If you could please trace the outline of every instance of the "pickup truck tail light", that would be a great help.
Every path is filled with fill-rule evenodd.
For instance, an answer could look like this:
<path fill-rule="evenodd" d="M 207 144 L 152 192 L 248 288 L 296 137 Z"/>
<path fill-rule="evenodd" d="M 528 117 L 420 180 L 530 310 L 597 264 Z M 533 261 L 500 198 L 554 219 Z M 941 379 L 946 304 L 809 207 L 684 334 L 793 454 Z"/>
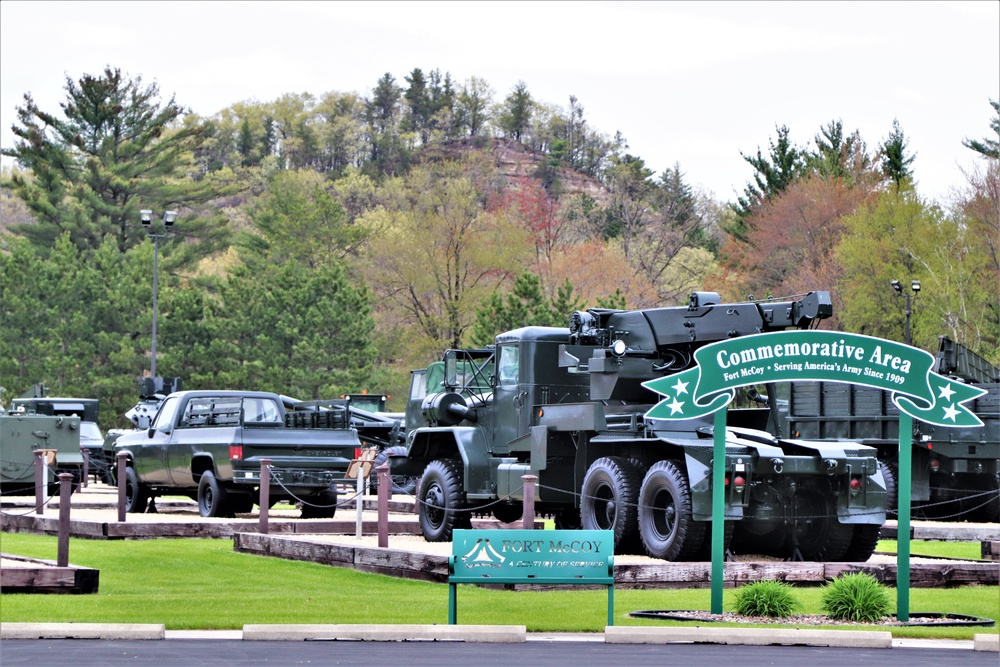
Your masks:
<path fill-rule="evenodd" d="M 242 460 L 243 456 L 242 449 L 242 445 L 230 445 L 229 450 L 229 456 L 230 460 Z"/>

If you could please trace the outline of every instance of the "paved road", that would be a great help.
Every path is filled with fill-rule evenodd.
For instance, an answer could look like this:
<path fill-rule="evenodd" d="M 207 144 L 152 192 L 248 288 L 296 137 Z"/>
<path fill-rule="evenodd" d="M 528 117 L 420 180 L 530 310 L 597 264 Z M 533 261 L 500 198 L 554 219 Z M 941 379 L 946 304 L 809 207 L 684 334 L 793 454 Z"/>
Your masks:
<path fill-rule="evenodd" d="M 491 665 L 526 667 L 591 667 L 661 665 L 676 667 L 726 664 L 750 667 L 777 665 L 808 665 L 812 667 L 842 667 L 846 664 L 877 665 L 881 667 L 939 667 L 960 662 L 963 667 L 997 667 L 997 654 L 963 649 L 941 648 L 931 643 L 921 648 L 863 649 L 787 646 L 768 647 L 682 644 L 654 645 L 606 644 L 600 641 L 550 641 L 534 640 L 521 644 L 483 644 L 456 642 L 250 641 L 223 639 L 170 639 L 161 641 L 52 640 L 6 640 L 0 643 L 0 663 L 5 667 L 28 665 L 35 667 L 103 667 L 132 666 L 179 667 L 306 665 L 334 665 L 430 667 L 458 666 L 485 667 Z"/>

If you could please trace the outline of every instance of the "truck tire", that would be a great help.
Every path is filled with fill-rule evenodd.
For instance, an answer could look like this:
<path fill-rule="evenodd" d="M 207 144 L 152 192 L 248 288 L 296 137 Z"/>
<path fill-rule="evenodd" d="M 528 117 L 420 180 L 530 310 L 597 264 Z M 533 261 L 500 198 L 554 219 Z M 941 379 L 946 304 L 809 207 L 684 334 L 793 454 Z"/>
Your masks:
<path fill-rule="evenodd" d="M 555 528 L 562 530 L 573 530 L 582 528 L 580 513 L 578 509 L 574 508 L 565 508 L 557 511 L 554 518 Z"/>
<path fill-rule="evenodd" d="M 876 549 L 880 534 L 881 525 L 857 524 L 854 528 L 853 536 L 849 547 L 843 557 L 845 562 L 867 562 Z M 898 487 L 894 473 L 888 463 L 879 459 L 878 463 L 883 476 L 886 490 L 886 511 L 896 509 L 898 497 L 897 492 Z"/>
<path fill-rule="evenodd" d="M 149 501 L 149 493 L 147 488 L 138 481 L 138 477 L 134 468 L 130 466 L 126 468 L 125 477 L 125 504 L 126 512 L 131 513 L 143 513 L 147 508 Z"/>
<path fill-rule="evenodd" d="M 430 542 L 451 541 L 453 529 L 471 525 L 470 513 L 459 511 L 465 508 L 465 495 L 462 487 L 461 464 L 451 459 L 442 459 L 429 462 L 424 471 L 417 499 L 419 506 L 418 511 L 419 521 L 425 540 Z"/>
<path fill-rule="evenodd" d="M 697 559 L 705 538 L 706 522 L 696 521 L 692 518 L 692 505 L 690 488 L 686 478 L 679 468 L 672 461 L 660 461 L 651 466 L 642 483 L 638 499 L 638 518 L 639 532 L 647 554 L 652 557 L 670 561 L 686 561 Z"/>
<path fill-rule="evenodd" d="M 301 511 L 301 518 L 306 519 L 320 519 L 333 518 L 337 508 L 337 492 L 333 489 L 329 489 L 317 495 L 309 497 L 307 501 L 302 504 Z"/>
<path fill-rule="evenodd" d="M 200 478 L 197 497 L 200 517 L 224 517 L 232 515 L 225 489 L 221 486 L 211 470 L 205 470 Z"/>
<path fill-rule="evenodd" d="M 494 518 L 503 523 L 510 523 L 521 520 L 523 516 L 523 503 L 519 502 L 499 502 L 492 506 L 492 514 Z"/>
<path fill-rule="evenodd" d="M 696 560 L 703 562 L 710 562 L 712 558 L 712 522 L 704 522 L 705 536 L 702 544 L 696 556 Z M 735 530 L 735 521 L 726 521 L 724 525 L 723 553 L 725 560 L 730 553 L 733 537 Z"/>
<path fill-rule="evenodd" d="M 833 495 L 814 488 L 808 488 L 799 491 L 796 495 L 796 516 L 808 517 L 807 521 L 798 522 L 784 531 L 786 551 L 794 557 L 801 556 L 802 560 L 820 562 L 841 561 L 847 553 L 853 539 L 855 526 L 851 524 L 842 524 L 838 519 Z"/>
<path fill-rule="evenodd" d="M 379 451 L 374 460 L 373 469 L 373 473 L 371 477 L 372 483 L 371 488 L 377 491 L 378 479 L 378 475 L 374 474 L 374 470 L 388 461 L 390 456 L 407 455 L 407 448 L 402 445 L 390 446 Z M 390 479 L 392 483 L 392 493 L 396 494 L 413 495 L 416 489 L 416 478 L 399 475 L 392 475 L 390 470 Z"/>
<path fill-rule="evenodd" d="M 620 553 L 636 543 L 639 531 L 637 516 L 639 492 L 642 480 L 638 469 L 632 462 L 620 457 L 602 457 L 593 462 L 584 477 L 581 490 L 580 511 L 582 529 L 590 530 L 611 530 L 614 535 L 615 552 Z"/>

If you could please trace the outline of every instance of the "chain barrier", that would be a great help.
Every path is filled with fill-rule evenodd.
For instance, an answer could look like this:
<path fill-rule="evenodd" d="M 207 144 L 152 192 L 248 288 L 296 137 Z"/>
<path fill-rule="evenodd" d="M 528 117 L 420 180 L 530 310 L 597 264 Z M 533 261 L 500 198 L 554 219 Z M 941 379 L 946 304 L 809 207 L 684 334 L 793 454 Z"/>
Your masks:
<path fill-rule="evenodd" d="M 965 496 L 961 498 L 916 506 L 919 509 L 982 497 L 991 496 L 986 501 L 974 507 L 966 509 L 953 515 L 944 516 L 939 519 L 955 518 L 973 512 L 993 502 L 993 496 L 1000 495 L 1000 490 L 988 491 Z M 472 507 L 450 508 L 455 513 L 483 513 L 485 509 L 512 500 L 517 500 L 516 493 L 523 490 L 523 485 L 513 494 L 501 497 L 493 501 Z M 536 483 L 538 489 L 572 496 L 581 499 L 597 500 L 599 498 L 578 492 Z M 822 514 L 804 515 L 798 514 L 796 519 L 807 520 L 837 518 L 839 514 Z M 418 495 L 415 502 L 430 508 L 440 510 L 448 510 L 449 508 L 438 506 L 426 501 Z M 884 512 L 878 510 L 855 512 L 853 516 L 879 515 Z M 655 509 L 655 507 L 643 505 L 639 503 L 618 503 L 639 509 Z M 884 513 L 888 515 L 898 515 L 898 509 L 887 509 Z"/>
<path fill-rule="evenodd" d="M 320 505 L 308 501 L 294 494 L 281 480 L 277 475 L 273 474 L 275 470 L 274 465 L 267 467 L 272 471 L 271 480 L 281 487 L 292 500 L 303 505 L 320 509 L 325 509 L 346 507 L 350 507 L 352 502 L 356 502 L 357 498 L 363 495 L 363 492 L 359 493 L 356 490 L 352 495 L 348 496 L 343 500 L 339 500 L 333 504 Z M 342 495 L 338 492 L 336 496 L 340 497 Z M 343 485 L 347 485 L 346 481 Z"/>

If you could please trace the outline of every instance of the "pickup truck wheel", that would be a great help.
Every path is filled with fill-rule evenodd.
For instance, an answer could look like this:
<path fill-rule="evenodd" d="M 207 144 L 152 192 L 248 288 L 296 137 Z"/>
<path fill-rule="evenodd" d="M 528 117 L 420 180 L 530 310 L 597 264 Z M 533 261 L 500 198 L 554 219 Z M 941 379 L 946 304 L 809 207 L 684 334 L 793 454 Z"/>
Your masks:
<path fill-rule="evenodd" d="M 252 512 L 255 502 L 252 494 L 245 492 L 230 492 L 228 495 L 232 512 L 238 514 L 248 513 Z"/>
<path fill-rule="evenodd" d="M 198 488 L 198 496 L 199 514 L 203 517 L 223 517 L 231 515 L 226 491 L 220 485 L 213 472 L 209 470 L 202 473 Z"/>
<path fill-rule="evenodd" d="M 149 500 L 149 493 L 147 488 L 138 481 L 137 473 L 133 467 L 127 467 L 125 475 L 125 504 L 126 512 L 131 513 L 143 513 L 147 508 Z"/>
<path fill-rule="evenodd" d="M 328 490 L 310 497 L 302 504 L 301 513 L 301 518 L 306 519 L 313 519 L 330 518 L 334 517 L 337 507 L 337 493 L 333 490 Z"/>
<path fill-rule="evenodd" d="M 458 462 L 448 459 L 431 461 L 425 469 L 422 478 L 421 486 L 418 492 L 418 516 L 424 538 L 430 542 L 451 541 L 453 530 L 471 524 L 471 514 L 457 511 L 465 508 L 465 496 L 462 488 L 461 467 Z"/>
<path fill-rule="evenodd" d="M 698 558 L 705 538 L 706 522 L 695 521 L 692 517 L 692 504 L 690 487 L 684 475 L 674 463 L 669 461 L 659 461 L 651 466 L 642 483 L 638 499 L 638 520 L 640 536 L 649 556 L 670 561 L 687 561 Z"/>
<path fill-rule="evenodd" d="M 616 553 L 622 553 L 622 547 L 627 548 L 635 542 L 638 530 L 637 509 L 641 477 L 639 468 L 629 460 L 619 457 L 602 457 L 592 463 L 584 478 L 581 491 L 580 510 L 582 528 L 588 530 L 613 530 Z"/>

